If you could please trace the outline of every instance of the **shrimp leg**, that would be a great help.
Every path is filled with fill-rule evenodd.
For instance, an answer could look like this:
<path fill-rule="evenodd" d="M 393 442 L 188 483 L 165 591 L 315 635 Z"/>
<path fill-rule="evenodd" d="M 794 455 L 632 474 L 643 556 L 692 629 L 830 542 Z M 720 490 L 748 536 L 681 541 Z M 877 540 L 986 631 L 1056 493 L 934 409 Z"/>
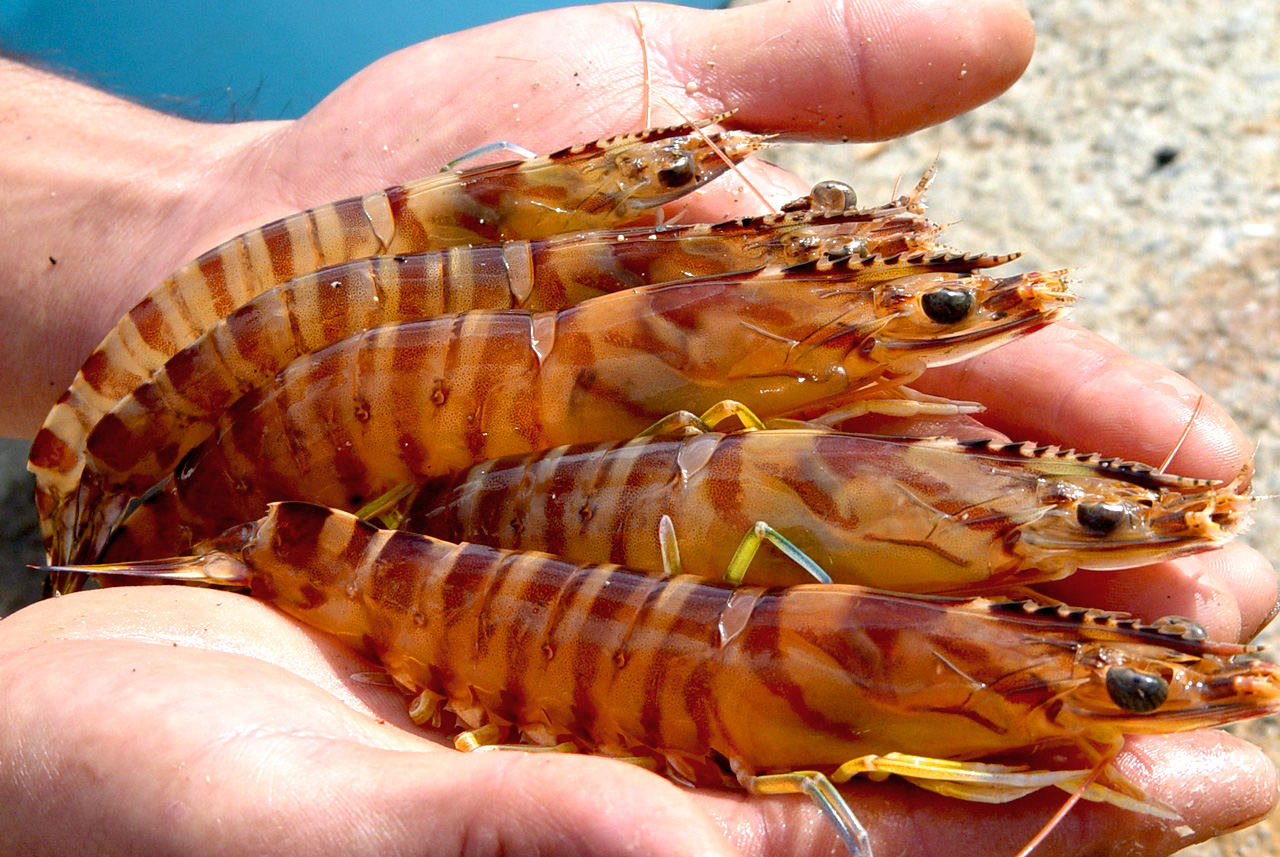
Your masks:
<path fill-rule="evenodd" d="M 835 829 L 852 857 L 873 857 L 869 836 L 865 828 L 828 777 L 820 772 L 804 771 L 785 774 L 758 776 L 740 775 L 739 782 L 749 793 L 762 796 L 786 794 L 803 794 L 809 796 L 817 805 Z"/>
<path fill-rule="evenodd" d="M 820 583 L 831 583 L 832 579 L 828 573 L 802 550 L 796 546 L 781 533 L 764 521 L 756 521 L 753 527 L 743 538 L 731 559 L 723 579 L 730 584 L 737 585 L 741 584 L 751 563 L 762 544 L 767 541 L 803 568 Z"/>
<path fill-rule="evenodd" d="M 1049 785 L 1070 793 L 1078 791 L 1092 773 L 1092 769 L 1051 771 L 1047 770 L 1032 770 L 1027 767 L 942 759 L 892 752 L 881 755 L 872 754 L 851 760 L 840 766 L 830 777 L 834 783 L 844 783 L 859 774 L 869 774 L 873 779 L 896 774 L 921 787 L 946 796 L 982 803 L 1005 803 L 1023 797 Z M 1094 782 L 1085 787 L 1080 797 L 1086 800 L 1114 805 L 1127 810 L 1164 819 L 1180 819 L 1179 815 L 1163 803 L 1149 796 L 1139 799 L 1107 786 Z M 1112 782 L 1120 788 L 1129 787 L 1142 794 L 1117 772 L 1111 772 Z"/>

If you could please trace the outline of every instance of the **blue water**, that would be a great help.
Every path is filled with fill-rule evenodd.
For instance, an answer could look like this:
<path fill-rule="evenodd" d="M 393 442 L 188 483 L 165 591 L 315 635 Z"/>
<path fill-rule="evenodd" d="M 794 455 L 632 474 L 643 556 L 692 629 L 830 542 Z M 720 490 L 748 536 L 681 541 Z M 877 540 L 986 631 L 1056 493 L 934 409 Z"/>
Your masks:
<path fill-rule="evenodd" d="M 223 3 L 165 0 L 0 0 L 0 48 L 148 105 L 193 118 L 214 120 L 291 118 L 300 115 L 349 76 L 384 54 L 431 37 L 542 9 L 575 4 L 530 0 L 501 0 L 497 2 L 442 3 L 425 0 L 239 0 Z M 681 5 L 713 8 L 723 5 L 723 0 L 681 0 Z"/>

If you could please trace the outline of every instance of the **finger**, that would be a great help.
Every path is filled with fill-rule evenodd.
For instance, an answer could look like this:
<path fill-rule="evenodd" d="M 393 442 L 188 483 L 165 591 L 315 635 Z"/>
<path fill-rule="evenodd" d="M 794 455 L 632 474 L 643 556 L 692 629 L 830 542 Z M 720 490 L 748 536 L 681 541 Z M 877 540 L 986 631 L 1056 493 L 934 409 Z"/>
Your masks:
<path fill-rule="evenodd" d="M 1189 425 L 1188 435 L 1167 468 L 1170 473 L 1230 481 L 1235 478 L 1252 455 L 1249 442 L 1224 409 L 1186 379 L 1168 369 L 1134 357 L 1100 337 L 1076 325 L 1061 322 L 977 358 L 928 372 L 914 386 L 927 393 L 980 401 L 988 408 L 981 419 L 1014 438 L 1057 444 L 1158 465 L 1173 451 Z"/>
<path fill-rule="evenodd" d="M 1074 806 L 1034 853 L 1038 855 L 1163 855 L 1262 818 L 1275 802 L 1275 770 L 1258 748 L 1218 731 L 1199 731 L 1176 735 L 1131 737 L 1114 764 L 1152 797 L 1171 806 L 1182 818 L 1171 821 L 1085 800 Z M 908 854 L 931 857 L 970 853 L 1011 857 L 1036 835 L 1067 800 L 1067 793 L 1049 787 L 1010 803 L 990 805 L 939 796 L 894 778 L 876 784 L 858 780 L 841 789 L 855 814 L 867 829 L 875 854 Z M 747 854 L 843 854 L 833 830 L 807 798 L 725 798 L 708 808 Z M 1205 788 L 1205 783 L 1230 782 L 1224 789 Z"/>
<path fill-rule="evenodd" d="M 495 140 L 510 139 L 538 152 L 614 133 L 737 109 L 733 122 L 740 127 L 831 140 L 883 138 L 939 121 L 988 100 L 1012 84 L 1029 60 L 1034 35 L 1025 8 L 1010 0 L 989 0 L 976 4 L 903 4 L 858 0 L 799 0 L 710 12 L 663 5 L 612 4 L 539 13 L 432 40 L 388 56 L 353 77 L 285 133 L 290 142 L 274 147 L 281 162 L 305 158 L 308 179 L 332 198 L 426 174 L 456 155 Z"/>
<path fill-rule="evenodd" d="M 1113 571 L 1081 571 L 1069 578 L 1035 587 L 1048 595 L 1068 603 L 1130 612 L 1149 622 L 1168 615 L 1187 616 L 1201 623 L 1213 640 L 1242 641 L 1253 638 L 1270 620 L 1276 612 L 1277 586 L 1275 573 L 1270 564 L 1258 551 L 1239 543 L 1231 543 L 1220 549 L 1138 568 Z"/>
<path fill-rule="evenodd" d="M 1164 854 L 1259 821 L 1273 809 L 1276 803 L 1276 768 L 1260 748 L 1218 730 L 1202 730 L 1178 735 L 1129 737 L 1117 765 L 1124 774 L 1143 785 L 1152 796 L 1174 807 L 1192 832 L 1187 834 L 1176 827 L 1162 825 L 1156 847 Z M 1116 832 L 1122 834 L 1126 818 L 1116 819 Z M 1146 780 L 1149 771 L 1159 772 L 1158 779 Z"/>
<path fill-rule="evenodd" d="M 666 67 L 669 84 L 677 93 L 690 82 L 697 84 L 693 99 L 715 109 L 741 108 L 734 121 L 746 127 L 767 129 L 793 136 L 832 141 L 881 139 L 905 134 L 965 112 L 995 97 L 1017 80 L 1030 60 L 1034 39 L 1033 23 L 1021 3 L 998 0 L 966 4 L 931 2 L 911 4 L 884 3 L 873 0 L 803 0 L 799 2 L 758 4 L 721 15 L 689 15 L 671 40 L 655 39 L 660 68 Z"/>
<path fill-rule="evenodd" d="M 0 842 L 8 852 L 79 853 L 82 841 L 109 842 L 106 851 L 191 854 L 238 853 L 309 855 L 347 854 L 420 855 L 424 841 L 437 853 L 614 854 L 733 855 L 722 835 L 680 790 L 656 776 L 623 763 L 584 757 L 462 753 L 434 746 L 353 710 L 324 691 L 256 658 L 122 639 L 61 641 L 27 651 L 0 669 L 0 695 L 8 713 L 0 733 L 0 761 L 19 789 L 0 783 Z M 28 809 L 22 825 L 4 816 L 17 806 Z M 26 848 L 5 839 L 10 832 L 25 837 Z"/>

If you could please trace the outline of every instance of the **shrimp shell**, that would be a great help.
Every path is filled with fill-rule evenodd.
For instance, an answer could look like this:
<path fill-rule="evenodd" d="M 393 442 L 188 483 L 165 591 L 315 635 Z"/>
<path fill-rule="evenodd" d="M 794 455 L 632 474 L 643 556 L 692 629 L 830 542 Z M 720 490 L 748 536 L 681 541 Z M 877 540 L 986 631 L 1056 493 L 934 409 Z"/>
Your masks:
<path fill-rule="evenodd" d="M 706 277 L 770 265 L 826 258 L 828 249 L 848 244 L 847 233 L 826 234 L 811 224 L 776 227 L 774 217 L 674 231 L 604 232 L 545 242 L 513 242 L 432 254 L 364 259 L 299 278 L 265 292 L 221 320 L 103 415 L 86 439 L 85 448 L 99 478 L 145 491 L 211 430 L 217 418 L 245 393 L 268 384 L 293 360 L 373 327 L 477 309 L 556 310 L 614 291 L 676 280 L 697 273 Z M 866 256 L 844 281 L 881 280 L 887 270 L 903 275 L 932 271 L 964 271 L 1001 264 L 1010 257 L 920 253 Z"/>

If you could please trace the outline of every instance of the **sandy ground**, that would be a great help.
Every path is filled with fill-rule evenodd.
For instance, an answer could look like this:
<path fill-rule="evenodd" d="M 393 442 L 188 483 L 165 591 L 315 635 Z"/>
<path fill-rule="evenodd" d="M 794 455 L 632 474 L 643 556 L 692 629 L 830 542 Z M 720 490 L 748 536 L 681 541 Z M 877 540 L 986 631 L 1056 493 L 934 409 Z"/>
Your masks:
<path fill-rule="evenodd" d="M 1082 0 L 1032 0 L 1039 36 L 1036 58 L 1025 78 L 997 102 L 938 128 L 884 144 L 832 148 L 794 147 L 777 158 L 810 179 L 841 178 L 853 184 L 866 204 L 888 199 L 898 178 L 910 183 L 936 158 L 941 173 L 930 196 L 935 219 L 958 222 L 947 234 L 957 247 L 995 251 L 1024 250 L 1024 268 L 1078 267 L 1079 291 L 1087 298 L 1074 317 L 1140 356 L 1165 363 L 1190 377 L 1226 405 L 1257 444 L 1257 494 L 1280 494 L 1280 162 L 1280 7 L 1272 0 L 1162 2 Z M 0 521 L 0 611 L 7 613 L 35 595 L 37 587 L 25 564 L 39 559 L 24 444 L 3 441 L 0 445 L 0 490 L 5 512 Z M 1187 855 L 1270 855 L 1280 851 L 1280 814 L 1260 826 L 1187 850 Z M 1248 541 L 1280 562 L 1280 500 L 1261 504 Z M 1273 719 L 1242 730 L 1280 760 L 1280 728 Z"/>

